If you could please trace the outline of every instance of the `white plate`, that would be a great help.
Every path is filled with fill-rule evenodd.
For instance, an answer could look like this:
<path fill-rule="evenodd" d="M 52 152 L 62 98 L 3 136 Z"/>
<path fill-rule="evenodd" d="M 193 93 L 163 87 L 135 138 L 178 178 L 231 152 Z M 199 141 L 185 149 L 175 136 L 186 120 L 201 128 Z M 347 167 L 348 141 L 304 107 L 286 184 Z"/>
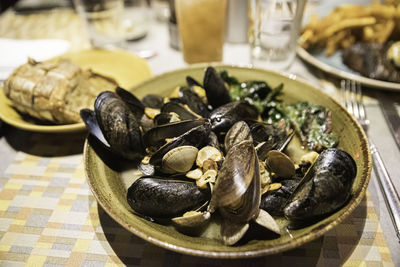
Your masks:
<path fill-rule="evenodd" d="M 369 78 L 362 76 L 358 73 L 353 71 L 342 62 L 342 52 L 338 51 L 330 57 L 325 56 L 325 51 L 317 52 L 311 52 L 306 50 L 301 47 L 297 47 L 297 53 L 300 58 L 317 68 L 322 70 L 327 73 L 343 79 L 348 79 L 360 82 L 363 85 L 381 89 L 400 91 L 400 83 L 388 82 Z M 311 11 L 317 13 L 320 18 L 327 15 L 337 6 L 347 3 L 353 3 L 363 5 L 367 5 L 374 1 L 368 0 L 337 0 L 332 2 L 322 1 L 315 9 Z M 304 21 L 309 21 L 306 17 Z"/>

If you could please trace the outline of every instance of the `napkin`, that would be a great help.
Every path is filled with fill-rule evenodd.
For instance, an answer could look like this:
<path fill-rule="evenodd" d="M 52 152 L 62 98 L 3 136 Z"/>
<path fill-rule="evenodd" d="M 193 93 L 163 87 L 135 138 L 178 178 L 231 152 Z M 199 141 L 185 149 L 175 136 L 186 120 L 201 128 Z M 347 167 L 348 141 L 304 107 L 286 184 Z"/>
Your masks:
<path fill-rule="evenodd" d="M 28 57 L 30 57 L 37 61 L 41 61 L 46 60 L 59 55 L 66 53 L 70 48 L 70 44 L 67 40 L 51 39 L 27 40 L 8 39 L 6 38 L 0 38 L 0 81 L 7 79 L 14 69 L 23 64 L 27 62 Z"/>

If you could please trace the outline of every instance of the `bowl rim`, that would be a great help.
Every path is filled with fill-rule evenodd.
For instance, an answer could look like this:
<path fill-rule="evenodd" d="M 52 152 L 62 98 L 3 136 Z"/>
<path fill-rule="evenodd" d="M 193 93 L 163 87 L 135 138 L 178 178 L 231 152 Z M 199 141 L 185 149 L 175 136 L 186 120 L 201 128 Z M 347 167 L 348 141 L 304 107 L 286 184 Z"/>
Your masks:
<path fill-rule="evenodd" d="M 89 167 L 87 163 L 89 158 L 89 154 L 88 150 L 93 148 L 91 148 L 87 137 L 85 141 L 83 154 L 85 174 L 87 182 L 98 204 L 117 222 L 127 230 L 141 238 L 147 241 L 163 248 L 188 255 L 215 258 L 247 258 L 264 256 L 279 253 L 294 248 L 318 238 L 336 226 L 352 213 L 364 197 L 371 177 L 372 162 L 370 150 L 366 135 L 359 124 L 348 112 L 344 107 L 339 104 L 334 98 L 305 81 L 305 79 L 294 74 L 286 73 L 280 73 L 275 71 L 257 68 L 247 64 L 243 65 L 235 64 L 209 63 L 203 63 L 199 64 L 194 64 L 187 67 L 174 70 L 152 77 L 134 86 L 132 90 L 136 88 L 152 82 L 174 73 L 184 72 L 190 69 L 197 69 L 204 68 L 209 66 L 221 68 L 251 69 L 276 75 L 285 77 L 300 83 L 317 91 L 327 97 L 343 111 L 354 126 L 361 139 L 364 154 L 368 156 L 364 158 L 365 167 L 361 176 L 365 177 L 365 182 L 359 190 L 359 195 L 349 201 L 346 205 L 348 208 L 334 220 L 315 230 L 312 235 L 308 233 L 290 241 L 273 247 L 248 251 L 209 251 L 198 249 L 193 249 L 172 244 L 155 238 L 142 232 L 119 217 L 108 204 L 101 201 L 101 196 L 94 185 L 91 182 L 89 175 Z"/>

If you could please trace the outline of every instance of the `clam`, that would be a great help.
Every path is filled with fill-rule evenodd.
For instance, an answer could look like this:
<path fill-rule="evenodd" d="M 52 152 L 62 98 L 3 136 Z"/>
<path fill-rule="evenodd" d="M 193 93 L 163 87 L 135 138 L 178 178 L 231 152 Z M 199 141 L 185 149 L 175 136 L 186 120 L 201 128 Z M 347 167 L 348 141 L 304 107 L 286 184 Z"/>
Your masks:
<path fill-rule="evenodd" d="M 202 226 L 209 221 L 211 217 L 211 213 L 207 211 L 188 211 L 181 216 L 177 217 L 171 219 L 175 226 L 182 228 L 197 228 Z"/>
<path fill-rule="evenodd" d="M 192 167 L 196 159 L 198 153 L 198 149 L 193 146 L 179 146 L 173 149 L 172 149 L 165 154 L 162 159 L 162 166 L 161 168 L 164 173 L 171 173 L 169 174 L 178 173 L 185 173 L 189 171 Z"/>
<path fill-rule="evenodd" d="M 293 161 L 285 154 L 279 151 L 275 150 L 270 150 L 267 154 L 265 162 L 267 170 L 271 173 L 278 177 L 285 178 L 289 178 L 295 175 L 295 166 Z"/>
<path fill-rule="evenodd" d="M 210 125 L 207 121 L 203 124 L 193 128 L 169 142 L 162 146 L 151 156 L 150 160 L 150 164 L 162 171 L 162 161 L 165 154 L 171 150 L 181 146 L 192 146 L 197 148 L 201 148 L 207 142 L 210 131 Z"/>

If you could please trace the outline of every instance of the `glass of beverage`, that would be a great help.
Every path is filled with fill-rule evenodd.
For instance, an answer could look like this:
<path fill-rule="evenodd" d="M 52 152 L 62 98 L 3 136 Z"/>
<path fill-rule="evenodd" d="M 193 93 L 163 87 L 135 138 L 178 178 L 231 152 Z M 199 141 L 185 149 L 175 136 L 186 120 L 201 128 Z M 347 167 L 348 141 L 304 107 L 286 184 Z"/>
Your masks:
<path fill-rule="evenodd" d="M 251 63 L 257 67 L 267 68 L 277 70 L 284 70 L 288 68 L 294 60 L 296 53 L 296 47 L 302 20 L 306 0 L 250 0 L 250 18 L 249 39 L 251 47 Z"/>
<path fill-rule="evenodd" d="M 222 61 L 225 30 L 226 4 L 227 0 L 175 0 L 176 14 L 180 38 L 182 42 L 183 56 L 185 61 L 189 64 L 203 62 Z"/>
<path fill-rule="evenodd" d="M 75 6 L 79 14 L 82 18 L 92 45 L 95 47 L 114 48 L 123 46 L 125 39 L 123 32 L 122 22 L 124 9 L 124 0 L 75 0 Z"/>
<path fill-rule="evenodd" d="M 74 0 L 74 4 L 86 27 L 87 32 L 91 42 L 92 46 L 104 48 L 122 48 L 126 47 L 126 40 L 134 40 L 145 36 L 147 32 L 147 9 L 146 0 Z"/>

